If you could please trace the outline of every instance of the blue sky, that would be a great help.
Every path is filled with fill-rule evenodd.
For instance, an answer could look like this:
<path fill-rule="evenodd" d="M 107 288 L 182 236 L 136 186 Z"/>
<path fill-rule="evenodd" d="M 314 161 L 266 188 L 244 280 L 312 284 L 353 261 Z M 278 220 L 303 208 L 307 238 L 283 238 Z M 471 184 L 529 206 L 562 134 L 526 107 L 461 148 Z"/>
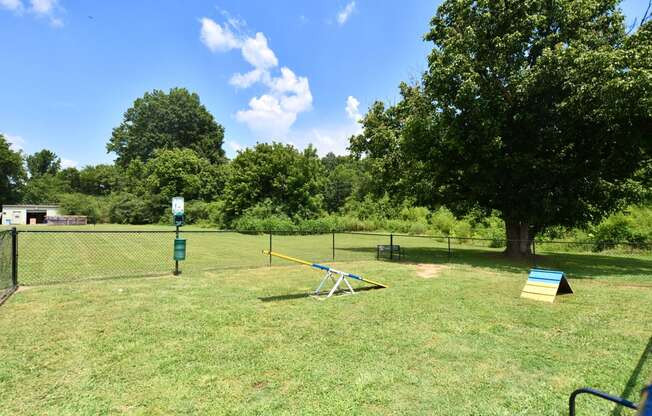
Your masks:
<path fill-rule="evenodd" d="M 225 150 L 232 158 L 238 148 L 273 139 L 303 147 L 312 142 L 321 153 L 346 151 L 347 138 L 359 128 L 355 120 L 374 100 L 397 101 L 399 81 L 417 77 L 425 68 L 429 45 L 421 40 L 440 1 L 413 0 L 391 1 L 364 0 L 346 1 L 208 1 L 146 0 L 138 1 L 0 0 L 0 131 L 27 154 L 46 148 L 55 151 L 67 165 L 79 166 L 112 161 L 115 156 L 104 149 L 114 127 L 119 124 L 126 109 L 146 91 L 180 86 L 198 93 L 205 106 L 225 128 Z M 621 3 L 629 22 L 643 13 L 648 0 L 627 0 Z"/>

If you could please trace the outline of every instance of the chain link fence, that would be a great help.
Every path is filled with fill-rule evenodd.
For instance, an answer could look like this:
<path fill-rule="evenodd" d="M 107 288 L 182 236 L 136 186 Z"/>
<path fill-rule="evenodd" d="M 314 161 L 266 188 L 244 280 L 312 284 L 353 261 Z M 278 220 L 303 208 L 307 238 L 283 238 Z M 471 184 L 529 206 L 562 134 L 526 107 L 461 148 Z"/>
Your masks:
<path fill-rule="evenodd" d="M 186 260 L 179 263 L 182 273 L 204 272 L 214 270 L 251 268 L 290 264 L 282 260 L 263 255 L 262 250 L 270 250 L 314 262 L 339 262 L 383 260 L 393 260 L 418 263 L 440 263 L 451 262 L 477 266 L 519 268 L 534 266 L 575 270 L 587 274 L 596 270 L 579 270 L 577 264 L 590 264 L 587 255 L 606 268 L 636 265 L 637 274 L 649 273 L 652 278 L 652 245 L 640 243 L 612 243 L 536 241 L 532 244 L 532 254 L 515 262 L 502 256 L 506 240 L 437 236 L 420 236 L 399 234 L 337 232 L 314 234 L 295 232 L 273 232 L 269 233 L 207 230 L 181 231 L 179 237 L 187 240 Z M 95 231 L 27 230 L 18 232 L 19 254 L 18 258 L 19 282 L 24 285 L 36 285 L 106 278 L 164 275 L 170 274 L 175 267 L 172 256 L 175 231 Z M 11 258 L 11 231 L 0 233 L 0 250 L 3 260 L 0 266 L 0 277 L 3 286 L 11 287 L 11 261 L 4 261 Z M 378 246 L 400 246 L 400 252 L 378 252 Z"/>
<path fill-rule="evenodd" d="M 10 230 L 6 231 L 0 231 L 0 305 L 17 289 L 16 275 L 15 252 L 16 248 L 15 243 L 15 239 L 16 235 L 14 230 Z"/>

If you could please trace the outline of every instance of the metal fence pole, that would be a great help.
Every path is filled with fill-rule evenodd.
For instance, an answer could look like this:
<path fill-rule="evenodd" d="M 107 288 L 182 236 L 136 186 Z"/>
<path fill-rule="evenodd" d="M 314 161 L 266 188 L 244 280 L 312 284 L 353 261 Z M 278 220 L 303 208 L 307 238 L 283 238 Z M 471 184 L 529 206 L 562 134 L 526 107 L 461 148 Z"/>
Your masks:
<path fill-rule="evenodd" d="M 390 260 L 393 260 L 393 233 L 390 233 L 390 248 L 389 246 L 390 252 Z"/>
<path fill-rule="evenodd" d="M 535 269 L 537 265 L 536 258 L 536 244 L 534 239 L 532 239 L 532 247 L 533 261 L 533 265 Z"/>
<path fill-rule="evenodd" d="M 269 234 L 269 267 L 273 266 L 272 265 L 272 253 L 271 255 L 272 249 L 272 232 L 270 229 Z"/>
<path fill-rule="evenodd" d="M 451 240 L 450 236 L 447 237 L 448 251 L 448 258 L 450 261 L 451 257 Z"/>
<path fill-rule="evenodd" d="M 180 274 L 179 267 L 179 262 L 175 257 L 175 267 L 173 273 L 174 276 L 178 276 Z M 176 239 L 179 239 L 179 225 L 176 225 L 175 242 L 176 245 Z M 176 258 L 176 254 L 175 252 L 175 256 Z"/>
<path fill-rule="evenodd" d="M 17 287 L 18 283 L 18 233 L 16 227 L 12 227 L 12 284 L 14 288 Z"/>
<path fill-rule="evenodd" d="M 332 259 L 334 262 L 335 258 L 335 231 L 333 231 L 332 234 Z"/>

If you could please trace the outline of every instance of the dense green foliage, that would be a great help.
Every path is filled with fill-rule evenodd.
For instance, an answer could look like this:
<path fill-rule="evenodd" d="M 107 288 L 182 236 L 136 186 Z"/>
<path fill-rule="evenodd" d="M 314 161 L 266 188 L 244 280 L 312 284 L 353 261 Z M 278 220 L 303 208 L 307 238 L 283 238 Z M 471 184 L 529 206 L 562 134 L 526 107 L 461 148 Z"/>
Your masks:
<path fill-rule="evenodd" d="M 371 159 L 377 176 L 386 182 L 398 172 L 405 173 L 394 181 L 396 192 L 414 196 L 421 203 L 432 205 L 444 203 L 460 214 L 479 209 L 486 213 L 497 210 L 506 223 L 508 238 L 520 241 L 509 249 L 516 254 L 527 253 L 533 236 L 551 226 L 583 226 L 594 223 L 639 197 L 642 189 L 637 176 L 650 163 L 650 133 L 652 125 L 652 24 L 648 22 L 631 35 L 626 34 L 621 13 L 615 0 L 563 1 L 530 0 L 517 2 L 473 1 L 449 0 L 439 7 L 426 38 L 434 44 L 422 82 L 415 86 L 401 85 L 402 101 L 391 108 L 377 102 L 363 120 L 365 132 L 352 140 L 352 150 Z"/>
<path fill-rule="evenodd" d="M 60 171 L 61 165 L 61 161 L 54 152 L 44 149 L 26 157 L 25 160 L 28 172 L 31 177 L 39 177 L 47 174 L 51 175 L 55 175 Z"/>
<path fill-rule="evenodd" d="M 4 204 L 17 202 L 19 195 L 19 189 L 25 177 L 25 173 L 20 152 L 13 151 L 2 134 L 0 134 L 0 204 Z"/>
<path fill-rule="evenodd" d="M 122 123 L 113 130 L 112 136 L 107 146 L 108 151 L 115 152 L 118 156 L 116 163 L 124 168 L 134 159 L 138 158 L 145 162 L 154 155 L 156 149 L 190 148 L 199 155 L 214 163 L 222 161 L 224 154 L 222 148 L 224 128 L 216 122 L 211 114 L 201 103 L 198 95 L 183 88 L 173 88 L 168 93 L 158 90 L 146 93 L 135 101 L 132 107 L 125 112 Z"/>
<path fill-rule="evenodd" d="M 226 216 L 229 220 L 246 214 L 247 210 L 253 208 L 262 203 L 270 206 L 271 212 L 290 217 L 305 218 L 315 217 L 321 212 L 323 203 L 321 193 L 325 171 L 314 148 L 309 147 L 302 152 L 297 151 L 292 145 L 259 143 L 254 148 L 241 151 L 230 164 L 229 175 L 224 192 Z"/>

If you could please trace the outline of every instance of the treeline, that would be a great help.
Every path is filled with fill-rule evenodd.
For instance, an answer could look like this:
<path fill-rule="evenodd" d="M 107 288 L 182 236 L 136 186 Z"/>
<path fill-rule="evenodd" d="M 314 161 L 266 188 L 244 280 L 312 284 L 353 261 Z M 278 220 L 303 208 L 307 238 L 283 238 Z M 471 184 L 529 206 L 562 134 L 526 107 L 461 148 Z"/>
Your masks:
<path fill-rule="evenodd" d="M 240 152 L 232 161 L 221 157 L 216 163 L 201 157 L 192 149 L 155 149 L 151 158 L 144 162 L 136 157 L 125 166 L 102 164 L 76 168 L 61 168 L 60 158 L 50 150 L 43 150 L 27 156 L 10 150 L 5 140 L 0 137 L 0 148 L 13 153 L 18 169 L 12 192 L 16 202 L 31 204 L 58 202 L 64 214 L 86 215 L 91 223 L 144 224 L 171 224 L 170 201 L 173 196 L 183 195 L 186 199 L 186 223 L 207 227 L 226 228 L 253 231 L 283 231 L 328 232 L 333 230 L 354 231 L 381 231 L 410 234 L 488 239 L 493 247 L 504 247 L 505 225 L 498 212 L 487 215 L 475 211 L 460 217 L 443 206 L 431 208 L 416 206 L 410 198 L 393 199 L 378 181 L 374 180 L 374 170 L 368 161 L 350 156 L 337 156 L 331 153 L 320 159 L 313 147 L 300 151 L 290 145 L 262 143 Z M 541 238 L 595 242 L 594 250 L 608 249 L 612 241 L 642 242 L 652 239 L 652 207 L 639 206 L 611 216 L 597 225 L 572 229 L 554 227 L 547 230 Z"/>

